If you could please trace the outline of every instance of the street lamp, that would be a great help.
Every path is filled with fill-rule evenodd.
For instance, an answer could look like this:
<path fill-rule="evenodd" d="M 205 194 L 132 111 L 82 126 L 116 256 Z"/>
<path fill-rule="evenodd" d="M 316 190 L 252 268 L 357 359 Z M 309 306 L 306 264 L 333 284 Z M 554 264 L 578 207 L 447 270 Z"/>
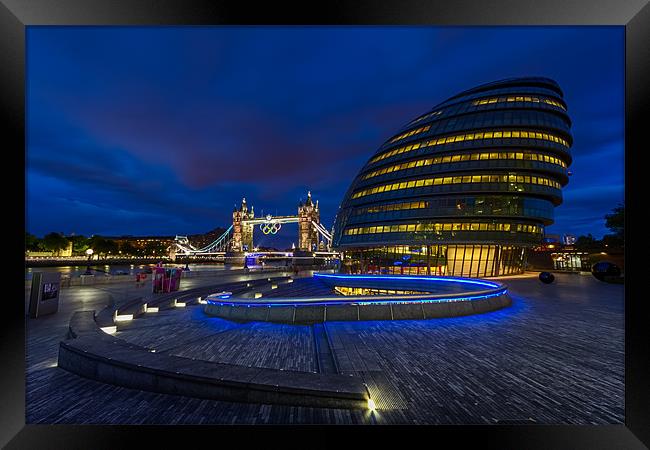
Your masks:
<path fill-rule="evenodd" d="M 90 248 L 86 250 L 86 254 L 88 255 L 87 268 L 86 273 L 84 274 L 88 275 L 92 274 L 90 267 L 90 264 L 92 256 L 94 252 L 94 250 Z"/>

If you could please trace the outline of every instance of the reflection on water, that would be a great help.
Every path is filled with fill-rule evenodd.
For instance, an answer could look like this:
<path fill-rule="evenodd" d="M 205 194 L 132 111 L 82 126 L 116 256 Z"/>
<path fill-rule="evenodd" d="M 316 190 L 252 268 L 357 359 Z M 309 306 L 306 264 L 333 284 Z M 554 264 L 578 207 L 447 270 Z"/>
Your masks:
<path fill-rule="evenodd" d="M 133 265 L 134 264 L 104 265 L 90 265 L 93 274 L 98 276 L 108 274 L 115 276 L 134 276 L 138 273 L 155 266 L 155 264 Z M 77 277 L 85 273 L 88 266 L 84 265 L 68 266 L 43 267 L 25 268 L 25 280 L 31 280 L 33 272 L 59 272 L 64 276 Z M 216 271 L 225 269 L 224 264 L 188 264 L 190 271 Z M 185 264 L 163 264 L 163 267 L 185 267 Z"/>

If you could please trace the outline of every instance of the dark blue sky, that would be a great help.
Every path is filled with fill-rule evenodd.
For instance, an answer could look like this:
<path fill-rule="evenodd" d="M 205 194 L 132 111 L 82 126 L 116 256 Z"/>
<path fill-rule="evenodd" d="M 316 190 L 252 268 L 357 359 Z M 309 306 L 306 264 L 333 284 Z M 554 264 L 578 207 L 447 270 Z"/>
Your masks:
<path fill-rule="evenodd" d="M 27 27 L 27 230 L 39 236 L 51 231 L 89 235 L 193 234 L 230 224 L 233 206 L 245 196 L 257 213 L 292 214 L 309 188 L 322 207 L 322 221 L 329 229 L 348 184 L 374 151 L 401 126 L 450 96 L 482 83 L 515 76 L 545 76 L 555 79 L 563 89 L 573 123 L 573 175 L 564 191 L 564 203 L 555 210 L 556 222 L 546 233 L 593 234 L 600 238 L 606 231 L 603 217 L 624 198 L 624 27 L 66 27 Z M 282 246 L 296 240 L 296 225 L 286 225 L 273 240 L 256 232 L 256 244 Z"/>

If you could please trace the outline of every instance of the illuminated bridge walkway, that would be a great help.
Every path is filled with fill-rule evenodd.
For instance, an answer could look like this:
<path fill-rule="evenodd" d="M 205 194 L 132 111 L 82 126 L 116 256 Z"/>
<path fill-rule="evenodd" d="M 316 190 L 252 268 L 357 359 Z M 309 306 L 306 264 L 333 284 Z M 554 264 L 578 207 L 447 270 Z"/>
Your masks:
<path fill-rule="evenodd" d="M 92 381 L 56 367 L 56 349 L 74 310 L 100 308 L 105 299 L 93 300 L 92 288 L 74 287 L 63 291 L 61 314 L 41 320 L 27 320 L 27 423 L 199 424 L 204 423 L 460 424 L 534 423 L 555 424 L 622 424 L 624 419 L 624 357 L 623 286 L 602 283 L 590 276 L 556 273 L 556 284 L 542 285 L 534 274 L 506 279 L 513 302 L 509 308 L 478 315 L 440 319 L 395 321 L 328 322 L 311 325 L 296 325 L 261 322 L 240 322 L 206 316 L 201 305 L 168 308 L 119 324 L 115 337 L 138 346 L 150 346 L 161 353 L 222 363 L 296 371 L 344 374 L 363 379 L 377 403 L 377 411 L 228 402 L 154 393 Z M 328 290 L 315 279 L 299 280 L 281 286 L 296 297 L 317 295 Z M 270 299 L 280 287 L 265 294 Z"/>

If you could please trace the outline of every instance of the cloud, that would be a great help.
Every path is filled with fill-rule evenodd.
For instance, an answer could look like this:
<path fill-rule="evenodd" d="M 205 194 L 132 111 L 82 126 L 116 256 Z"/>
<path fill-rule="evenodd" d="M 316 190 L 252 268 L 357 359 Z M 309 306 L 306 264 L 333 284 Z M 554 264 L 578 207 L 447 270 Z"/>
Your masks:
<path fill-rule="evenodd" d="M 320 201 L 324 223 L 329 227 L 349 183 L 379 146 L 403 125 L 450 96 L 481 83 L 512 76 L 537 75 L 554 77 L 564 89 L 574 127 L 573 176 L 565 191 L 565 202 L 558 210 L 558 227 L 596 229 L 587 211 L 608 211 L 623 193 L 623 32 L 612 28 L 586 28 L 282 27 L 185 27 L 162 28 L 114 27 L 110 28 L 32 28 L 28 30 L 27 119 L 27 208 L 30 230 L 42 233 L 69 223 L 89 234 L 97 228 L 111 234 L 194 233 L 229 224 L 233 205 L 246 196 L 260 209 L 289 214 L 309 188 Z M 54 200 L 44 202 L 42 192 Z"/>

